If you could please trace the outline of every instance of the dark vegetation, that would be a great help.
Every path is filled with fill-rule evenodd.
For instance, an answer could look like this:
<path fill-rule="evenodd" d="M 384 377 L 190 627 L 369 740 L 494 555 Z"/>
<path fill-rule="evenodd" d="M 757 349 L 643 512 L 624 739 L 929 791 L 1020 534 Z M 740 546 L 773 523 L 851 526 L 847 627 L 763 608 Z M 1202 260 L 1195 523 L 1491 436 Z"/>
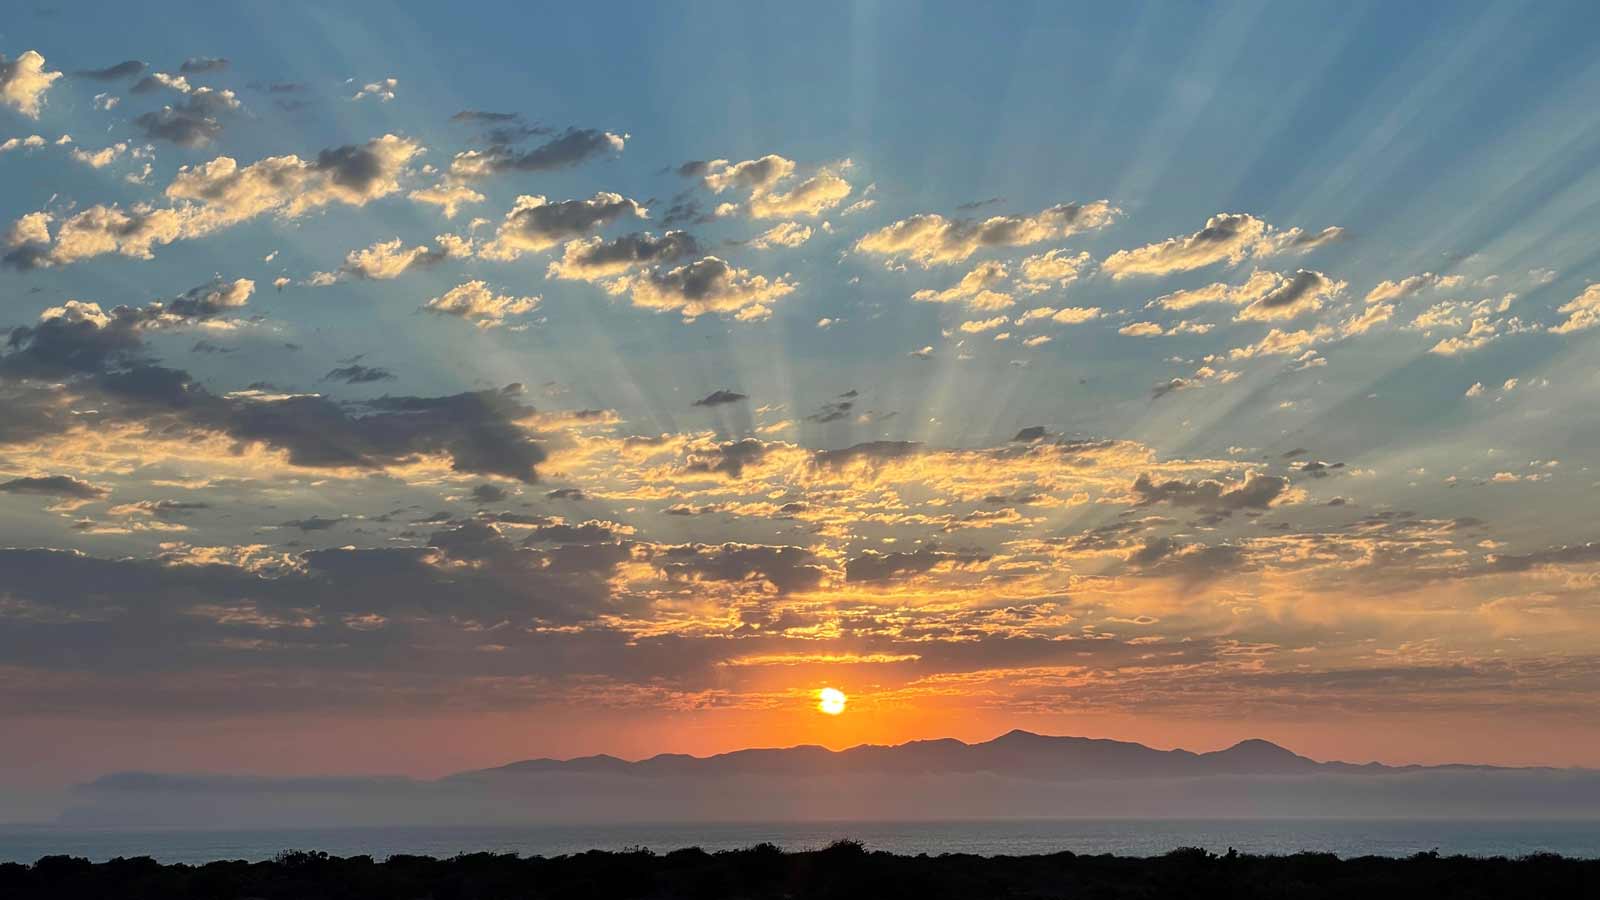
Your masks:
<path fill-rule="evenodd" d="M 1430 853 L 1404 858 L 1363 857 L 1342 860 L 1331 854 L 1305 853 L 1287 856 L 1222 855 L 1187 848 L 1152 858 L 1060 854 L 990 858 L 967 855 L 907 856 L 867 851 L 858 843 L 844 841 L 818 851 L 785 852 L 769 844 L 715 854 L 692 848 L 659 855 L 645 849 L 617 852 L 594 851 L 551 858 L 479 853 L 442 860 L 417 856 L 393 856 L 380 863 L 367 856 L 340 858 L 317 852 L 292 851 L 266 862 L 223 861 L 199 865 L 164 865 L 147 858 L 120 858 L 101 863 L 63 856 L 44 857 L 32 865 L 0 864 L 0 898 L 163 900 L 258 898 L 265 900 L 424 900 L 675 898 L 856 898 L 933 900 L 937 898 L 1329 898 L 1522 898 L 1600 897 L 1600 859 L 1571 859 L 1545 854 L 1516 859 L 1451 857 Z"/>

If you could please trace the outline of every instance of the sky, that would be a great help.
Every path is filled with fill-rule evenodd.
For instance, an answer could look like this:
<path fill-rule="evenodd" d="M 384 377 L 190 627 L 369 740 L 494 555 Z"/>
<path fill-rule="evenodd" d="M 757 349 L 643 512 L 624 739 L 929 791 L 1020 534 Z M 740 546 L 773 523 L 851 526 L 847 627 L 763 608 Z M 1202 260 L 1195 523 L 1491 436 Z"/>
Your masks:
<path fill-rule="evenodd" d="M 38 5 L 0 24 L 0 752 L 0 784 L 65 784 L 114 770 L 435 775 L 527 757 L 990 737 L 1015 727 L 1205 750 L 1260 736 L 1322 759 L 1600 766 L 1600 533 L 1600 370 L 1598 37 L 1582 4 L 1004 4 L 483 4 L 444 15 L 436 4 Z M 817 712 L 821 687 L 849 696 L 843 715 Z"/>

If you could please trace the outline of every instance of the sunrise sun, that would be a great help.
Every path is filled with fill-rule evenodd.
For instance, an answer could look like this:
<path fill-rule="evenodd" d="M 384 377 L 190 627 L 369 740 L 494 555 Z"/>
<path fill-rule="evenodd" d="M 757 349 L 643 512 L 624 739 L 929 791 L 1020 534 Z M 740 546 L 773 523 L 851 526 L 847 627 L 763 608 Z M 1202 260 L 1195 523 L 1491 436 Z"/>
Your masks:
<path fill-rule="evenodd" d="M 839 715 L 845 710 L 848 698 L 842 691 L 831 687 L 826 687 L 818 691 L 818 710 L 829 715 Z"/>

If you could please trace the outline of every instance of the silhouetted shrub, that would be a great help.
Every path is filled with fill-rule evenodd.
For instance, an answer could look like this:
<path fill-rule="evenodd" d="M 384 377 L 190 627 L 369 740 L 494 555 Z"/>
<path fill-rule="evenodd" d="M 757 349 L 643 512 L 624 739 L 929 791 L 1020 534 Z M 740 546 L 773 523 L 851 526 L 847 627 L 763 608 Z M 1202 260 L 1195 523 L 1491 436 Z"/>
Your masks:
<path fill-rule="evenodd" d="M 143 856 L 96 863 L 64 856 L 46 856 L 30 866 L 0 863 L 0 899 L 101 900 L 423 900 L 678 900 L 764 900 L 768 898 L 872 898 L 876 900 L 980 900 L 984 898 L 1273 898 L 1277 900 L 1381 900 L 1600 897 L 1600 859 L 1578 860 L 1542 853 L 1516 859 L 1444 857 L 1433 851 L 1404 858 L 1366 857 L 1342 860 L 1329 853 L 1259 856 L 1184 848 L 1153 858 L 1058 854 L 989 858 L 963 854 L 904 856 L 869 851 L 857 841 L 840 841 L 818 850 L 787 853 L 770 844 L 712 854 L 693 847 L 660 855 L 640 847 L 620 852 L 593 851 L 547 858 L 491 853 L 464 854 L 448 860 L 401 854 L 380 862 L 366 856 L 342 858 L 315 851 L 288 851 L 267 862 L 221 861 L 200 865 L 163 865 Z"/>

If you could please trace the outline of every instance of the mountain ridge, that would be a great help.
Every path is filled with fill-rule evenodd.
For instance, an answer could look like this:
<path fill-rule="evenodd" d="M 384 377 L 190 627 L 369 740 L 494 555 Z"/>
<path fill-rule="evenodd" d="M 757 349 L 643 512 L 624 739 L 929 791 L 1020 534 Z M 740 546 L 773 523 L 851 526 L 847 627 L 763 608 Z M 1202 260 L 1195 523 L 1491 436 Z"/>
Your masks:
<path fill-rule="evenodd" d="M 1089 777 L 1177 777 L 1203 775 L 1266 775 L 1388 773 L 1422 771 L 1515 771 L 1544 770 L 1548 767 L 1511 767 L 1465 764 L 1427 766 L 1314 760 L 1263 738 L 1247 738 L 1219 750 L 1196 752 L 1184 749 L 1159 750 L 1140 743 L 1103 738 L 1045 735 L 1016 728 L 987 741 L 969 743 L 953 738 L 923 739 L 893 745 L 861 744 L 835 751 L 815 744 L 733 750 L 701 757 L 679 753 L 663 753 L 632 761 L 604 753 L 566 759 L 536 758 L 445 776 L 445 781 L 476 780 L 542 774 L 629 775 L 643 777 L 689 776 L 895 774 L 967 774 L 988 773 L 1033 778 L 1065 779 Z"/>

